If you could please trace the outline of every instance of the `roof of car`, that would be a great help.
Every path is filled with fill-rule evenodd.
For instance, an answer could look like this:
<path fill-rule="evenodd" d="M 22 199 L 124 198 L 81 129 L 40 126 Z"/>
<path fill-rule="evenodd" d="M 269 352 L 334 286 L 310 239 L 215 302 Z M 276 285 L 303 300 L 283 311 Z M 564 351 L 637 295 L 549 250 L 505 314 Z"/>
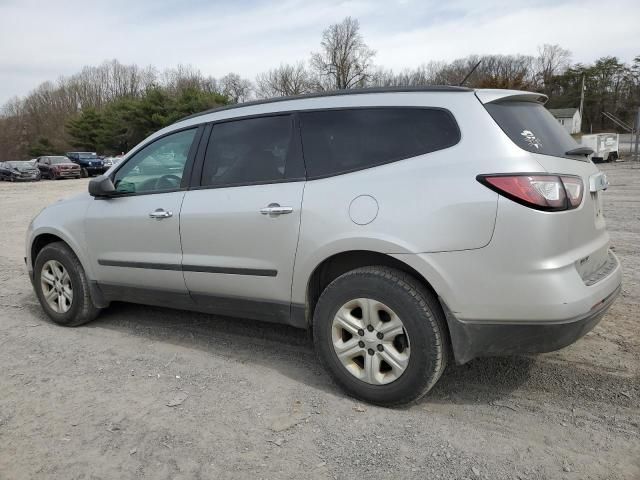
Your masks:
<path fill-rule="evenodd" d="M 578 108 L 561 108 L 557 109 L 549 109 L 550 112 L 557 118 L 569 118 L 573 117 L 578 110 Z"/>
<path fill-rule="evenodd" d="M 441 85 L 437 86 L 399 87 L 362 88 L 356 89 L 337 90 L 306 94 L 291 96 L 276 97 L 262 100 L 253 101 L 218 107 L 184 117 L 173 123 L 178 123 L 188 119 L 212 113 L 228 110 L 272 103 L 313 98 L 338 96 L 345 95 L 357 95 L 375 93 L 417 92 L 471 92 L 474 90 L 466 87 Z"/>

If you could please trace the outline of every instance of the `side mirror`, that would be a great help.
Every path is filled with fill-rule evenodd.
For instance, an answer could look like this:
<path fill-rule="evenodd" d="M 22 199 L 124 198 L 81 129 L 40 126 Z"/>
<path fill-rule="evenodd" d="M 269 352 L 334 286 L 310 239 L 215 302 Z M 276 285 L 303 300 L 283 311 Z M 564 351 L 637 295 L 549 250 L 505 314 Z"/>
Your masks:
<path fill-rule="evenodd" d="M 93 179 L 89 183 L 88 190 L 90 195 L 94 197 L 107 197 L 112 195 L 116 191 L 110 177 L 102 175 Z"/>

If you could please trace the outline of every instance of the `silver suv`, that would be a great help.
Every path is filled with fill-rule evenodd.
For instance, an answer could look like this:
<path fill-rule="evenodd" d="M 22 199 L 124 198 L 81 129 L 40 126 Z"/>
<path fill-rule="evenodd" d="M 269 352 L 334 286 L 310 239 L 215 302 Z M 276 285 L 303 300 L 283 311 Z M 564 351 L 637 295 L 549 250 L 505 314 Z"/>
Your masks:
<path fill-rule="evenodd" d="M 150 136 L 107 172 L 89 183 L 89 193 L 49 206 L 33 220 L 27 234 L 26 263 L 43 309 L 58 324 L 75 327 L 92 319 L 112 301 L 127 301 L 284 323 L 311 330 L 319 358 L 336 382 L 352 395 L 380 405 L 394 405 L 418 399 L 434 385 L 451 359 L 460 364 L 479 356 L 552 351 L 572 343 L 594 327 L 620 291 L 621 269 L 610 248 L 601 205 L 607 181 L 589 159 L 590 150 L 579 147 L 544 108 L 544 95 L 517 91 L 435 87 L 415 89 L 363 90 L 250 103 L 206 112 L 183 120 Z"/>

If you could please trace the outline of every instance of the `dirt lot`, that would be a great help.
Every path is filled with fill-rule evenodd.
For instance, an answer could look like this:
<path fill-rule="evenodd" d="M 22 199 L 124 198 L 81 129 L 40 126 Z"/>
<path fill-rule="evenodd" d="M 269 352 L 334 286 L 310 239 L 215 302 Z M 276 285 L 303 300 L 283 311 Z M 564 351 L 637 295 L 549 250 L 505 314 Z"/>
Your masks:
<path fill-rule="evenodd" d="M 223 478 L 298 478 L 543 479 L 640 479 L 640 166 L 621 163 L 605 166 L 613 185 L 606 194 L 606 213 L 613 244 L 624 266 L 624 291 L 600 325 L 575 345 L 556 353 L 529 357 L 476 360 L 462 367 L 450 367 L 432 393 L 417 405 L 395 411 L 361 404 L 343 395 L 319 366 L 303 331 L 268 324 L 124 304 L 112 305 L 95 323 L 69 330 L 52 325 L 41 311 L 23 266 L 23 241 L 28 222 L 44 205 L 86 188 L 86 180 L 44 181 L 37 184 L 0 184 L 0 479 L 44 478 L 49 479 L 139 478 L 160 479 Z"/>

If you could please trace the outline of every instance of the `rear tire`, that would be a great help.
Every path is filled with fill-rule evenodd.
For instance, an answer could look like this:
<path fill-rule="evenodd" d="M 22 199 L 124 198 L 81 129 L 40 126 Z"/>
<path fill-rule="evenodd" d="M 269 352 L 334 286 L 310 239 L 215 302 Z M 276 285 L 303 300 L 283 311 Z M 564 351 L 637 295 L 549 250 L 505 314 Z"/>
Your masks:
<path fill-rule="evenodd" d="M 96 318 L 101 310 L 95 307 L 90 296 L 89 285 L 81 263 L 70 248 L 63 242 L 56 242 L 47 245 L 39 252 L 34 264 L 34 287 L 39 301 L 46 314 L 57 324 L 72 327 L 84 324 Z"/>
<path fill-rule="evenodd" d="M 394 406 L 409 403 L 422 397 L 433 387 L 446 367 L 448 355 L 448 338 L 442 309 L 436 297 L 413 277 L 401 271 L 388 267 L 375 266 L 359 268 L 346 273 L 334 280 L 322 293 L 314 311 L 313 324 L 314 343 L 319 359 L 335 381 L 350 395 L 368 402 L 384 406 Z M 337 351 L 356 352 L 339 358 Z M 342 328 L 346 317 L 350 318 L 348 328 Z"/>

